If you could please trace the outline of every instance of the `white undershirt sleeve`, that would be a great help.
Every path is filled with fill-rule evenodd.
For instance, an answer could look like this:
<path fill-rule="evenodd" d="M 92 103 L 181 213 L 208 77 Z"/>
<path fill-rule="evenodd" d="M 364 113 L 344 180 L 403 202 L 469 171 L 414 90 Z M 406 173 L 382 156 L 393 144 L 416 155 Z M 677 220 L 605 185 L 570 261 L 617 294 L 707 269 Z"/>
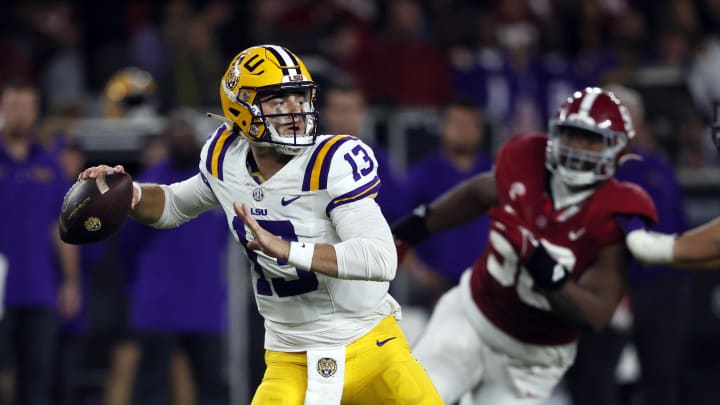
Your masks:
<path fill-rule="evenodd" d="M 376 202 L 369 197 L 355 202 L 337 207 L 331 211 L 331 219 L 338 235 L 342 241 L 334 245 L 336 253 L 338 268 L 338 278 L 345 279 L 380 281 L 390 281 L 395 277 L 397 266 L 397 254 L 392 234 L 389 226 Z"/>
<path fill-rule="evenodd" d="M 626 239 L 626 244 L 634 257 L 645 264 L 652 265 L 668 265 L 673 263 L 673 252 L 676 235 L 660 233 L 643 229 L 638 229 L 627 234 Z"/>
<path fill-rule="evenodd" d="M 164 208 L 161 216 L 159 220 L 149 226 L 160 229 L 175 228 L 205 212 L 213 208 L 217 207 L 219 203 L 215 195 L 208 185 L 204 181 L 199 173 L 194 176 L 180 182 L 169 185 L 161 185 L 165 198 Z"/>

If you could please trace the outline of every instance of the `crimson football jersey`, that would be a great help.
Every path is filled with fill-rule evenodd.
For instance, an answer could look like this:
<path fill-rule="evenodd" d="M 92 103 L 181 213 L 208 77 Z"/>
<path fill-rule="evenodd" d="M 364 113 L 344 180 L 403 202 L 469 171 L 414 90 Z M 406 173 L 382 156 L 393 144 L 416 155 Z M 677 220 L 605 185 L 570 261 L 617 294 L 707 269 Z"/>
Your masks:
<path fill-rule="evenodd" d="M 601 185 L 587 198 L 579 203 L 555 210 L 547 188 L 550 174 L 545 167 L 547 137 L 544 133 L 513 136 L 503 147 L 497 156 L 495 170 L 498 204 L 490 209 L 491 227 L 489 240 L 483 253 L 473 266 L 471 280 L 472 296 L 484 315 L 501 330 L 523 342 L 534 344 L 553 345 L 565 344 L 578 339 L 580 331 L 576 325 L 551 313 L 549 301 L 541 294 L 534 290 L 531 276 L 519 262 L 519 257 L 506 232 L 522 226 L 530 230 L 554 258 L 569 270 L 576 281 L 594 261 L 602 248 L 624 242 L 624 233 L 615 219 L 618 214 L 639 216 L 648 221 L 657 222 L 657 216 L 652 200 L 640 187 L 630 183 L 622 183 L 612 178 Z"/>

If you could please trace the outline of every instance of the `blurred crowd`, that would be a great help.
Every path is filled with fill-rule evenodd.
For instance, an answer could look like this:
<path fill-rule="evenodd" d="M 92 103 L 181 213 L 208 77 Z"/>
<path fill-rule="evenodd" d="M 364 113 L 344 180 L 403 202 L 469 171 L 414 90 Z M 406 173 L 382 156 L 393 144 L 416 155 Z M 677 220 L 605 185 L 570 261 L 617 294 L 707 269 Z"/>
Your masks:
<path fill-rule="evenodd" d="M 247 2 L 170 0 L 161 2 L 139 1 L 98 3 L 87 1 L 7 1 L 0 6 L 4 21 L 0 29 L 0 54 L 5 62 L 0 69 L 0 81 L 20 77 L 34 80 L 43 87 L 43 110 L 49 117 L 85 117 L 118 116 L 103 105 L 103 96 L 113 98 L 106 86 L 113 74 L 129 66 L 142 70 L 153 83 L 155 102 L 161 114 L 180 106 L 203 108 L 217 106 L 217 81 L 231 55 L 253 43 L 281 43 L 304 57 L 319 83 L 349 78 L 359 85 L 371 106 L 381 108 L 381 113 L 398 108 L 438 108 L 457 94 L 470 95 L 484 111 L 493 137 L 485 142 L 493 151 L 508 135 L 524 130 L 543 130 L 549 114 L 569 91 L 589 85 L 616 83 L 637 87 L 648 100 L 649 119 L 673 161 L 679 166 L 700 167 L 715 162 L 715 156 L 702 134 L 713 101 L 719 97 L 720 44 L 716 35 L 720 21 L 720 5 L 714 0 L 613 1 L 525 0 L 491 1 L 444 0 L 342 1 L 272 0 Z"/>
<path fill-rule="evenodd" d="M 571 91 L 596 84 L 631 90 L 640 99 L 642 132 L 638 146 L 652 151 L 667 180 L 677 168 L 702 169 L 719 163 L 714 145 L 707 133 L 715 100 L 720 100 L 720 0 L 248 0 L 244 1 L 4 1 L 0 5 L 0 88 L 13 83 L 35 83 L 39 91 L 39 116 L 35 136 L 62 161 L 67 183 L 83 168 L 102 159 L 88 150 L 85 138 L 75 136 L 75 124 L 88 119 L 139 119 L 160 116 L 167 125 L 147 135 L 132 156 L 116 156 L 144 179 L 170 181 L 193 166 L 203 134 L 192 122 L 198 113 L 219 112 L 218 85 L 227 63 L 238 51 L 254 44 L 282 44 L 302 56 L 320 87 L 320 127 L 327 133 L 349 133 L 363 138 L 374 147 L 382 172 L 384 193 L 377 198 L 390 222 L 413 206 L 429 202 L 451 186 L 490 167 L 500 144 L 517 132 L 545 131 L 550 115 Z M 227 329 L 223 264 L 204 262 L 213 278 L 200 280 L 190 269 L 184 279 L 188 284 L 163 287 L 169 292 L 162 303 L 153 289 L 178 272 L 162 272 L 162 257 L 174 255 L 173 270 L 182 265 L 200 267 L 177 253 L 205 251 L 218 260 L 222 256 L 212 246 L 225 248 L 224 224 L 205 224 L 220 229 L 210 247 L 193 246 L 193 230 L 155 241 L 154 232 L 126 229 L 109 245 L 82 251 L 85 296 L 79 330 L 64 336 L 60 376 L 79 363 L 106 371 L 100 376 L 73 373 L 75 386 L 106 386 L 104 403 L 121 404 L 130 400 L 135 373 L 146 383 L 139 389 L 149 396 L 171 368 L 174 382 L 196 378 L 192 393 L 174 392 L 167 396 L 181 400 L 227 389 L 221 341 Z M 430 310 L 441 293 L 454 284 L 476 251 L 466 249 L 468 241 L 482 246 L 488 224 L 483 220 L 429 241 L 412 254 L 408 268 L 392 286 L 401 302 Z M 690 300 L 686 276 L 672 277 L 672 288 L 683 282 L 682 298 L 676 318 L 682 320 Z M 250 316 L 249 345 L 261 356 L 259 321 Z M 144 363 L 137 353 L 144 347 L 158 361 L 155 369 Z M 61 392 L 58 403 L 79 403 L 78 392 Z M 203 297 L 184 302 L 189 293 L 185 290 L 201 288 L 214 302 Z M 0 405 L 10 381 L 0 369 Z M 196 319 L 171 319 L 170 313 L 193 314 Z M 248 379 L 258 379 L 262 372 L 250 367 Z M 174 357 L 175 347 L 184 348 L 185 357 Z M 398 125 L 406 142 L 398 142 Z M 249 359 L 262 367 L 262 358 Z"/>

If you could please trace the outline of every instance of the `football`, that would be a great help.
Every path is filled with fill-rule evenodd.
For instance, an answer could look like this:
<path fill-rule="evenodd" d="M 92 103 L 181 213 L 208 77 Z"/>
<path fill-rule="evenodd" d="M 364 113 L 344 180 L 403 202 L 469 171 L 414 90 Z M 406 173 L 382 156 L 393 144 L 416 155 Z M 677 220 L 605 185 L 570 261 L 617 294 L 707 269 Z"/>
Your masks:
<path fill-rule="evenodd" d="M 118 230 L 128 217 L 130 210 L 133 193 L 132 178 L 127 173 L 109 172 L 99 175 L 94 179 L 86 179 L 78 181 L 69 189 L 64 198 L 59 219 L 59 229 L 61 238 L 64 242 L 72 244 L 85 244 L 97 242 L 108 238 Z"/>

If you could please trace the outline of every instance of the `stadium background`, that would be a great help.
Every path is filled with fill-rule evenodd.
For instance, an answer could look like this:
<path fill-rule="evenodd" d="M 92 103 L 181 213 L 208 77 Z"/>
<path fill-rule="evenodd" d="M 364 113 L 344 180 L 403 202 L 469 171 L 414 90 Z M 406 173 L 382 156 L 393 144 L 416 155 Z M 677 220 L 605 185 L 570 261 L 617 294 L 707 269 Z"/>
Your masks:
<path fill-rule="evenodd" d="M 0 10 L 0 83 L 19 78 L 33 80 L 42 88 L 43 118 L 38 134 L 49 145 L 59 136 L 77 142 L 87 154 L 88 164 L 103 162 L 122 163 L 133 174 L 142 166 L 142 156 L 160 130 L 168 113 L 178 107 L 189 107 L 196 112 L 197 135 L 203 139 L 216 124 L 204 116 L 205 111 L 220 113 L 217 92 L 218 81 L 231 57 L 248 46 L 264 43 L 282 44 L 302 56 L 321 87 L 328 82 L 354 80 L 366 93 L 370 112 L 365 135 L 390 149 L 399 173 L 438 146 L 439 107 L 459 93 L 470 96 L 484 109 L 488 134 L 482 148 L 492 154 L 508 135 L 525 130 L 543 130 L 550 113 L 573 88 L 619 82 L 639 91 L 646 105 L 646 117 L 680 178 L 687 214 L 693 226 L 720 215 L 718 158 L 708 134 L 712 100 L 720 99 L 720 1 L 711 0 L 511 0 L 503 1 L 421 0 L 348 0 L 304 1 L 300 0 L 174 1 L 3 1 Z M 84 403 L 93 403 L 104 382 L 108 364 L 107 351 L 121 329 L 124 316 L 123 277 L 111 245 L 99 271 L 92 272 L 90 301 L 91 333 L 72 381 Z M 236 247 L 229 247 L 228 280 L 230 290 L 228 372 L 235 403 L 244 403 L 261 375 L 261 329 Z M 720 376 L 720 275 L 693 274 L 695 288 L 687 366 L 687 389 L 712 392 L 712 381 Z M 150 107 L 139 114 L 108 111 L 105 89 L 113 74 L 130 66 L 151 74 L 152 86 L 132 107 Z M 413 293 L 412 281 L 401 272 L 392 289 L 401 302 L 409 303 Z"/>

